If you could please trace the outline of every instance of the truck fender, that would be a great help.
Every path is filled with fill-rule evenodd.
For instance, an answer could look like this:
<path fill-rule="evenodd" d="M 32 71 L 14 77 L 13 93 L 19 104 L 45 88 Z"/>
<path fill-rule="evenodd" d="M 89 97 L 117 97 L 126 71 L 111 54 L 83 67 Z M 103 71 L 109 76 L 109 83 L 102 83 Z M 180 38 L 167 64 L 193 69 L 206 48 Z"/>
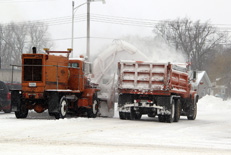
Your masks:
<path fill-rule="evenodd" d="M 87 105 L 91 106 L 92 106 L 92 105 L 94 94 L 96 94 L 96 92 L 100 90 L 96 89 L 88 88 L 90 89 L 85 89 L 83 95 L 82 94 L 81 98 L 87 98 L 89 102 L 89 104 Z"/>

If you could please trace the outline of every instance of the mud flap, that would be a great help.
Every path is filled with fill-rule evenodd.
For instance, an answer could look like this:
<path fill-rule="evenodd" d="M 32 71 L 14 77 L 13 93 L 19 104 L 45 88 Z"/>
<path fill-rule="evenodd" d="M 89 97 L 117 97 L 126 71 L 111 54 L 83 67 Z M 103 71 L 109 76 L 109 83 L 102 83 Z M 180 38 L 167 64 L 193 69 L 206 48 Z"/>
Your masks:
<path fill-rule="evenodd" d="M 166 110 L 171 111 L 171 105 L 172 97 L 170 96 L 168 97 L 158 97 L 157 101 L 157 105 L 160 106 L 165 107 Z"/>
<path fill-rule="evenodd" d="M 59 93 L 57 92 L 49 92 L 48 105 L 48 110 L 49 114 L 52 114 L 50 115 L 57 113 L 59 113 Z"/>

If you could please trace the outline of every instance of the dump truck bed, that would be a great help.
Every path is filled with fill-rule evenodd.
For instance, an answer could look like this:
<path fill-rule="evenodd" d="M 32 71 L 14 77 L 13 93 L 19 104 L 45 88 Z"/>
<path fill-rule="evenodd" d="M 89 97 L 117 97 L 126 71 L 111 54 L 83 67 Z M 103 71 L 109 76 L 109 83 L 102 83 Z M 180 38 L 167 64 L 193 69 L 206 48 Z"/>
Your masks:
<path fill-rule="evenodd" d="M 186 69 L 186 68 L 181 67 L 174 64 L 168 63 L 158 63 L 138 61 L 128 61 L 124 60 L 118 63 L 118 77 L 119 75 L 118 85 L 119 91 L 122 93 L 143 94 L 164 95 L 178 94 L 185 98 L 189 96 L 188 95 L 190 90 L 188 83 L 188 75 Z"/>

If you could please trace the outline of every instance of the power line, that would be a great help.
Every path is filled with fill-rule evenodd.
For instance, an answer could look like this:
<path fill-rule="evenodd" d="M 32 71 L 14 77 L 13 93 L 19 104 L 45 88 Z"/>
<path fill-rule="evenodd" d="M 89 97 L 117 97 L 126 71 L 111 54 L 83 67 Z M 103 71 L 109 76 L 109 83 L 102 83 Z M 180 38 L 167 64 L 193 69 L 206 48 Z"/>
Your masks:
<path fill-rule="evenodd" d="M 89 37 L 92 39 L 99 39 L 112 40 L 118 39 L 119 38 L 114 38 L 100 37 Z M 71 38 L 58 38 L 56 39 L 49 39 L 49 41 L 60 41 L 67 40 L 71 40 Z M 74 39 L 84 39 L 88 37 L 86 37 L 74 37 Z"/>
<path fill-rule="evenodd" d="M 131 26 L 144 27 L 148 28 L 152 28 L 160 22 L 163 22 L 163 20 L 142 19 L 136 18 L 123 17 L 113 16 L 103 15 L 97 14 L 91 14 L 91 21 L 94 22 L 104 23 L 111 24 L 124 25 Z M 63 17 L 59 17 L 55 18 L 38 20 L 32 21 L 30 22 L 37 22 L 39 26 L 41 24 L 42 27 L 43 26 L 43 22 L 47 24 L 49 26 L 55 26 L 60 25 L 69 24 L 73 21 L 72 20 L 70 16 L 65 16 Z M 86 21 L 86 14 L 81 14 L 75 17 L 75 22 L 81 22 Z M 215 26 L 220 29 L 222 29 L 218 31 L 225 32 L 230 32 L 231 27 L 219 27 Z M 210 24 L 213 25 L 221 25 L 223 24 Z M 224 24 L 223 25 L 228 26 L 230 24 Z"/>
<path fill-rule="evenodd" d="M 1 0 L 0 3 L 18 3 L 31 2 L 41 2 L 54 1 L 58 1 L 56 0 L 18 0 L 20 1 L 16 0 Z"/>

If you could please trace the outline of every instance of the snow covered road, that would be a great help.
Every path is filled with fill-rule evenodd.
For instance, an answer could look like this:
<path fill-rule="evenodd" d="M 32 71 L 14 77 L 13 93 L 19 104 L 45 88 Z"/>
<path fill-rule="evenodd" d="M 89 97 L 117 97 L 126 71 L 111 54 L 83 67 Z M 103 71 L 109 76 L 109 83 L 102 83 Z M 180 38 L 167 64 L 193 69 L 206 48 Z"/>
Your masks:
<path fill-rule="evenodd" d="M 27 119 L 16 119 L 14 113 L 8 114 L 0 113 L 0 144 L 1 154 L 110 154 L 114 155 L 121 154 L 148 154 L 152 153 L 161 154 L 231 154 L 231 100 L 227 101 L 223 101 L 212 96 L 207 96 L 198 101 L 198 113 L 196 121 L 189 121 L 186 117 L 182 117 L 178 123 L 160 123 L 157 118 L 142 117 L 142 120 L 136 121 L 121 120 L 117 117 L 113 118 L 98 118 L 94 119 L 82 118 L 69 118 L 57 120 L 45 113 L 42 114 L 30 113 Z"/>

